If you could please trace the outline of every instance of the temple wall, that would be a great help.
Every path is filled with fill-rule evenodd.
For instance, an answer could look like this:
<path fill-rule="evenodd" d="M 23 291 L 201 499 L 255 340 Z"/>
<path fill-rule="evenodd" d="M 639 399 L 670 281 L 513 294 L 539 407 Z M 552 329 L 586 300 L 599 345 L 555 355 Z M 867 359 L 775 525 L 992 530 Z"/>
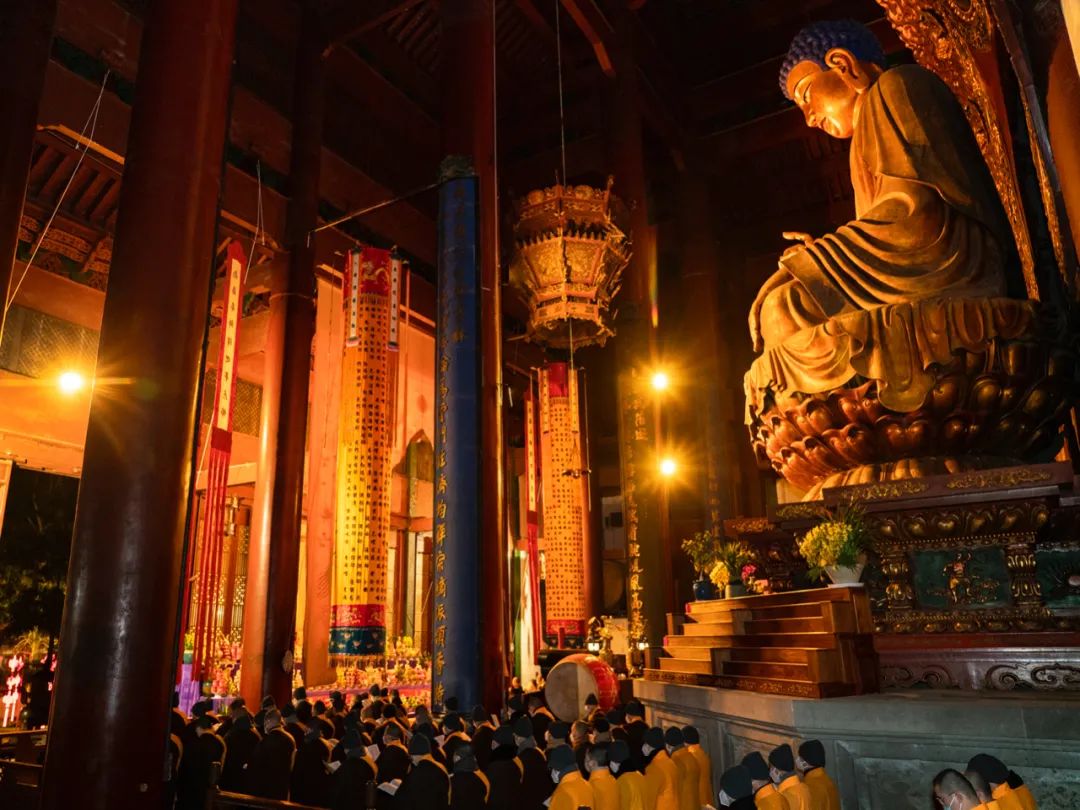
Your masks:
<path fill-rule="evenodd" d="M 922 810 L 932 805 L 931 782 L 936 773 L 946 767 L 963 769 L 970 756 L 984 751 L 998 756 L 1026 780 L 1042 810 L 1074 810 L 1080 806 L 1080 730 L 1075 699 L 1019 692 L 994 698 L 972 693 L 912 691 L 817 700 L 637 680 L 633 692 L 644 703 L 650 725 L 696 725 L 712 759 L 714 788 L 718 790 L 720 774 L 752 750 L 767 752 L 777 745 L 816 737 L 826 745 L 827 769 L 840 790 L 844 810 Z"/>

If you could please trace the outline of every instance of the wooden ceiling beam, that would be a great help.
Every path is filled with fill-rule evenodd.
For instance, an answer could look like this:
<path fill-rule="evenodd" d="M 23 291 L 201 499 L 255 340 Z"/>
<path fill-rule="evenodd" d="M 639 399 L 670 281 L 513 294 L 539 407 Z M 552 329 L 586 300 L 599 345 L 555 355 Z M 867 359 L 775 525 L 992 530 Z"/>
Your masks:
<path fill-rule="evenodd" d="M 321 14 L 322 27 L 330 47 L 338 46 L 384 24 L 425 1 L 426 0 L 365 0 L 361 3 L 354 0 L 341 0 Z"/>
<path fill-rule="evenodd" d="M 614 39 L 614 29 L 594 0 L 562 0 L 562 5 L 589 42 L 595 54 L 601 69 L 608 78 L 615 78 L 615 71 L 611 50 Z"/>

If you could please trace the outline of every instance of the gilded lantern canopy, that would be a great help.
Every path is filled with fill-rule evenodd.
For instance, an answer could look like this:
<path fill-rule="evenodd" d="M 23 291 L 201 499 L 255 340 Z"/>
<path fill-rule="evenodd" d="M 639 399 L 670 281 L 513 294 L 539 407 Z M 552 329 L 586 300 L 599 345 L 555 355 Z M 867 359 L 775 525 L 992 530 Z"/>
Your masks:
<path fill-rule="evenodd" d="M 555 348 L 576 348 L 591 344 L 603 344 L 613 333 L 611 303 L 619 288 L 620 276 L 630 260 L 631 246 L 627 232 L 625 206 L 611 193 L 612 181 L 610 177 L 605 188 L 560 185 L 531 191 L 515 204 L 514 253 L 510 270 L 510 281 L 529 307 L 527 335 L 530 340 Z"/>

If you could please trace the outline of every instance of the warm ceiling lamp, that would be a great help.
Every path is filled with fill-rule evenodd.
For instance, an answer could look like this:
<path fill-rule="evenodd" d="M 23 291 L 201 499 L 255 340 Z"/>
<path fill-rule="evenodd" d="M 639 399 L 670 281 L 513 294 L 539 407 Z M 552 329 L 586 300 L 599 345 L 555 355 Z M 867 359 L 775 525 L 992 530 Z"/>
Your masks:
<path fill-rule="evenodd" d="M 670 377 L 664 370 L 657 370 L 652 374 L 651 381 L 651 385 L 654 390 L 658 392 L 666 391 L 670 385 Z"/>
<path fill-rule="evenodd" d="M 670 478 L 675 475 L 677 468 L 677 463 L 672 457 L 664 457 L 659 464 L 659 473 L 665 478 Z"/>
<path fill-rule="evenodd" d="M 66 395 L 73 395 L 83 390 L 86 384 L 86 380 L 82 374 L 73 370 L 69 370 L 60 374 L 57 383 L 60 391 Z"/>

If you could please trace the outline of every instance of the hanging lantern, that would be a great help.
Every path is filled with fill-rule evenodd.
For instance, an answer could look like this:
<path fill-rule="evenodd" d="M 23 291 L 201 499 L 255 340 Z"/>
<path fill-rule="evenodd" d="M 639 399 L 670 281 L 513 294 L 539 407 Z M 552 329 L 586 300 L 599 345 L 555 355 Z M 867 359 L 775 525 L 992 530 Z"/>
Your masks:
<path fill-rule="evenodd" d="M 583 186 L 556 186 L 532 191 L 515 204 L 517 219 L 514 229 L 515 250 L 510 269 L 510 282 L 530 308 L 526 334 L 530 340 L 555 348 L 573 349 L 592 344 L 603 345 L 614 332 L 610 324 L 614 317 L 610 303 L 619 290 L 619 279 L 630 258 L 631 246 L 627 231 L 625 206 L 611 193 L 613 179 L 609 178 L 606 189 Z"/>

